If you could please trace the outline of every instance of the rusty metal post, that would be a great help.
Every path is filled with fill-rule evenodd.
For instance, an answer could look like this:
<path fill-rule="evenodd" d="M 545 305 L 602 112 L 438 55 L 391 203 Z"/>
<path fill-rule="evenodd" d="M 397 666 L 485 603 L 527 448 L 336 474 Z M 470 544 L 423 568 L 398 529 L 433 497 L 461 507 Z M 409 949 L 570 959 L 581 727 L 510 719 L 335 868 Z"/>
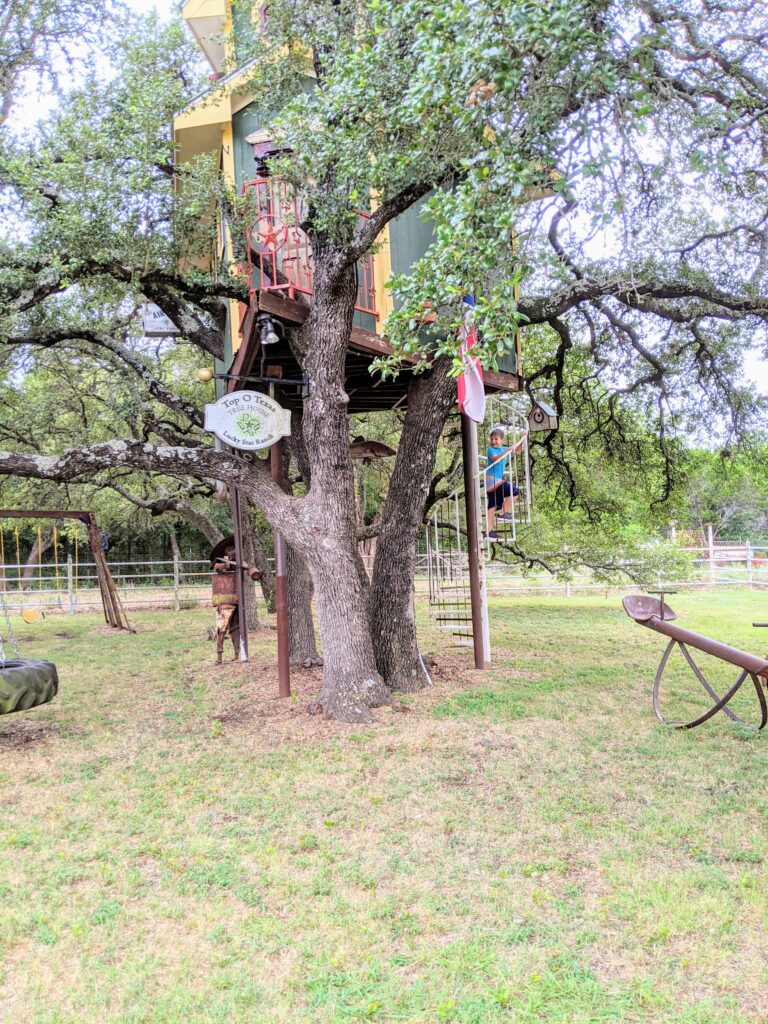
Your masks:
<path fill-rule="evenodd" d="M 279 532 L 275 530 L 274 535 L 275 563 L 275 588 L 277 621 L 279 697 L 289 697 L 291 693 L 290 682 L 289 621 L 287 579 L 287 562 L 285 540 Z M 280 487 L 284 488 L 283 451 L 282 439 L 271 446 L 270 453 L 271 477 Z"/>
<path fill-rule="evenodd" d="M 466 512 L 466 519 L 473 643 L 475 667 L 480 670 L 485 668 L 482 601 L 482 585 L 480 569 L 480 552 L 481 538 L 478 526 L 477 487 L 477 433 L 476 424 L 465 415 L 461 413 L 461 430 Z"/>
<path fill-rule="evenodd" d="M 233 484 L 231 488 L 231 510 L 235 545 L 236 577 L 240 647 L 239 655 L 242 662 L 247 662 L 249 658 L 247 624 L 245 610 L 243 568 L 245 564 L 243 553 L 242 532 L 241 507 L 239 488 Z"/>

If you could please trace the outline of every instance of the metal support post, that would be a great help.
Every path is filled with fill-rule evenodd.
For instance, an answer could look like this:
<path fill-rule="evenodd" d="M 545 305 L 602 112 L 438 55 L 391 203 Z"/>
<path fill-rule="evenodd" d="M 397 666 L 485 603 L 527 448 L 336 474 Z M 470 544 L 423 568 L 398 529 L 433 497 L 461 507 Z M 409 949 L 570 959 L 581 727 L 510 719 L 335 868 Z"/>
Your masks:
<path fill-rule="evenodd" d="M 486 661 L 485 654 L 483 611 L 483 590 L 481 576 L 481 538 L 479 529 L 477 491 L 479 469 L 477 453 L 477 425 L 465 415 L 461 413 L 461 429 L 466 509 L 466 520 L 473 638 L 474 660 L 476 669 L 484 669 Z"/>
<path fill-rule="evenodd" d="M 242 662 L 249 661 L 247 623 L 245 609 L 244 578 L 243 580 L 244 566 L 242 535 L 241 506 L 239 488 L 235 485 L 231 486 L 231 507 L 235 548 L 235 555 L 237 567 L 236 576 L 240 646 L 239 656 Z"/>

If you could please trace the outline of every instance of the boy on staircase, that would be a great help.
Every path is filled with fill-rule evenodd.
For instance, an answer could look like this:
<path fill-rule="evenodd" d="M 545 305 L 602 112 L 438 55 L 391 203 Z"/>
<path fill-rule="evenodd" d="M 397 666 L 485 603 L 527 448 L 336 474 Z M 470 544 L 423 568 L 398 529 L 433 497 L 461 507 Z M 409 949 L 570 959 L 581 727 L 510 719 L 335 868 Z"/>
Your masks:
<path fill-rule="evenodd" d="M 510 454 L 516 455 L 524 446 L 528 430 L 524 430 L 519 441 L 509 447 L 504 444 L 505 437 L 503 427 L 498 426 L 493 428 L 490 435 L 490 446 L 487 450 L 487 460 L 485 472 L 485 484 L 487 503 L 487 531 L 489 539 L 494 540 L 504 539 L 495 531 L 496 523 L 512 523 L 514 518 L 510 515 L 513 499 L 519 495 L 519 488 L 511 484 L 505 477 L 507 461 Z"/>

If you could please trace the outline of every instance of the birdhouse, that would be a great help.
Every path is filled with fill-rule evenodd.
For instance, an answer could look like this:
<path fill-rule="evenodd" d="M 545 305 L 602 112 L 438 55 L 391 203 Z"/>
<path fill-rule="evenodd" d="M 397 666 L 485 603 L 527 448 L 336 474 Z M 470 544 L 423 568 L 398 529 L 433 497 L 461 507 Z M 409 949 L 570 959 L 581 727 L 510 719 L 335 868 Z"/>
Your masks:
<path fill-rule="evenodd" d="M 547 430 L 558 430 L 558 417 L 556 411 L 550 406 L 543 402 L 534 402 L 532 409 L 528 417 L 528 426 L 530 432 L 535 432 Z"/>

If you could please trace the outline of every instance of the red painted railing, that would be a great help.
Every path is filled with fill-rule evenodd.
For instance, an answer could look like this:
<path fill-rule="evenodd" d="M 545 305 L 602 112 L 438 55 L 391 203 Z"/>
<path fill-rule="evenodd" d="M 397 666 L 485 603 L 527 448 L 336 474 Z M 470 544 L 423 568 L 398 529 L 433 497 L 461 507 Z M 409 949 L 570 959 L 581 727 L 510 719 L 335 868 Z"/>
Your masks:
<path fill-rule="evenodd" d="M 256 290 L 280 292 L 288 298 L 294 298 L 296 294 L 311 295 L 313 288 L 313 266 L 311 249 L 308 238 L 299 226 L 301 219 L 300 203 L 290 195 L 290 188 L 278 178 L 257 178 L 243 184 L 243 194 L 251 199 L 255 214 L 246 239 L 251 289 Z M 355 309 L 377 316 L 372 256 L 358 262 L 358 292 Z M 361 220 L 368 219 L 369 215 L 359 212 Z"/>

